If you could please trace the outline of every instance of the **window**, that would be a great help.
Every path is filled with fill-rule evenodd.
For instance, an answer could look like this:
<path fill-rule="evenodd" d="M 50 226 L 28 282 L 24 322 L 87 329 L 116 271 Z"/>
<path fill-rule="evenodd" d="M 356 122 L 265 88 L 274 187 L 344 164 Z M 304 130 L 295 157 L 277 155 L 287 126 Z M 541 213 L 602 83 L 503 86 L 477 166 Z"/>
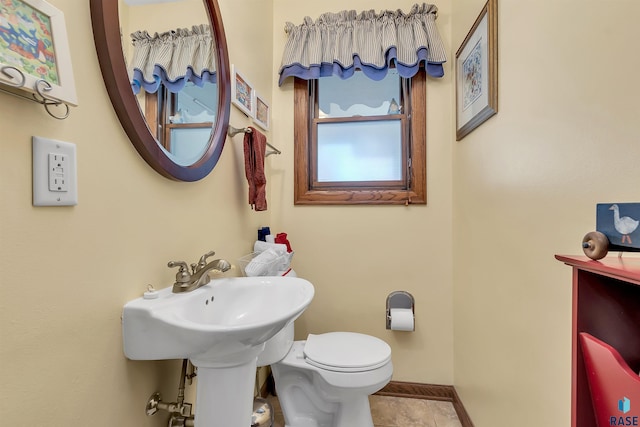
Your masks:
<path fill-rule="evenodd" d="M 207 146 L 216 114 L 217 104 L 217 85 L 205 81 L 201 87 L 189 81 L 180 91 L 173 93 L 162 83 L 156 93 L 145 93 L 145 115 L 151 131 L 161 145 L 174 159 L 178 164 L 189 165 L 201 158 Z"/>
<path fill-rule="evenodd" d="M 296 79 L 294 86 L 295 110 L 294 136 L 295 140 L 295 167 L 294 204 L 426 204 L 426 111 L 425 70 L 408 79 L 399 77 L 395 69 L 390 69 L 383 81 L 373 81 L 357 71 L 352 78 L 344 80 L 334 76 L 311 80 Z"/>

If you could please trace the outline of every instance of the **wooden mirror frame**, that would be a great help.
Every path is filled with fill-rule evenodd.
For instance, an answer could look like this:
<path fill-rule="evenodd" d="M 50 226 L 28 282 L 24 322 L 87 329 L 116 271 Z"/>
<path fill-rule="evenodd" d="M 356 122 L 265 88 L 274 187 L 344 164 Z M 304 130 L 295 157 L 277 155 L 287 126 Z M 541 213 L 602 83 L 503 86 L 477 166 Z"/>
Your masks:
<path fill-rule="evenodd" d="M 121 39 L 117 0 L 90 0 L 91 15 L 95 45 L 104 81 L 113 106 L 124 129 L 135 148 L 145 161 L 156 171 L 167 178 L 180 181 L 194 181 L 202 179 L 212 171 L 220 157 L 225 142 L 229 121 L 231 96 L 230 85 L 230 71 L 226 39 L 221 14 L 217 0 L 203 0 L 216 46 L 216 56 L 218 95 L 217 118 L 213 126 L 207 148 L 202 157 L 192 165 L 184 166 L 178 164 L 168 157 L 150 131 L 133 92 L 126 67 Z"/>

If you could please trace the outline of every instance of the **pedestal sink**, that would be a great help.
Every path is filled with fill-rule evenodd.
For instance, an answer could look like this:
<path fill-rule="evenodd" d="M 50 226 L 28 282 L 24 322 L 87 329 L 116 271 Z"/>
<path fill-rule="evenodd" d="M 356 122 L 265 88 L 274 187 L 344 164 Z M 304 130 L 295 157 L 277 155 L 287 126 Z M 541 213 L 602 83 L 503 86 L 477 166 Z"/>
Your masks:
<path fill-rule="evenodd" d="M 264 348 L 264 343 L 297 318 L 311 302 L 314 294 L 313 284 L 303 279 L 283 277 L 232 277 L 212 280 L 209 284 L 188 293 L 173 294 L 170 287 L 128 302 L 123 309 L 123 330 L 124 352 L 127 358 L 137 360 L 188 359 L 198 368 L 198 378 L 195 423 L 196 427 L 250 427 L 251 421 L 254 383 L 257 357 Z"/>

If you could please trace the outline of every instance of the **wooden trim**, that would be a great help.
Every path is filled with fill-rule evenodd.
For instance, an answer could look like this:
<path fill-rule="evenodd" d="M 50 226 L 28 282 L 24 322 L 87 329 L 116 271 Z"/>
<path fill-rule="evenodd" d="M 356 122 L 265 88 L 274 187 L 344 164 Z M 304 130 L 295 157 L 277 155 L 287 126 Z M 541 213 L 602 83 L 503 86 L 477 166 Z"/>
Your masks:
<path fill-rule="evenodd" d="M 427 204 L 426 175 L 426 72 L 422 70 L 411 79 L 411 99 L 412 107 L 411 130 L 411 151 L 412 163 L 409 189 L 366 189 L 358 190 L 336 189 L 312 189 L 310 173 L 312 167 L 309 153 L 312 142 L 309 130 L 311 108 L 316 108 L 311 103 L 309 81 L 296 78 L 294 84 L 294 205 L 348 205 L 391 204 L 398 205 L 421 204 Z"/>
<path fill-rule="evenodd" d="M 433 400 L 451 402 L 456 412 L 462 427 L 474 427 L 474 426 L 461 401 L 454 387 L 455 386 L 426 384 L 408 382 L 392 381 L 374 395 Z"/>
<path fill-rule="evenodd" d="M 427 119 L 426 116 L 426 71 L 421 71 L 411 79 L 411 100 L 412 106 L 411 129 L 412 137 L 411 150 L 411 155 L 413 164 L 411 168 L 411 189 L 415 191 L 415 196 L 411 199 L 410 203 L 419 204 L 427 204 L 427 198 L 426 180 L 427 161 L 426 138 Z"/>
<path fill-rule="evenodd" d="M 277 396 L 274 383 L 273 374 L 270 372 L 269 374 L 262 385 L 259 391 L 259 397 L 265 398 L 270 395 Z"/>
<path fill-rule="evenodd" d="M 607 257 L 596 261 L 584 256 L 555 255 L 556 259 L 579 270 L 583 270 L 592 273 L 635 284 L 640 286 L 640 259 L 635 258 Z"/>
<path fill-rule="evenodd" d="M 348 117 L 331 117 L 315 118 L 311 121 L 314 125 L 320 123 L 347 123 L 364 122 L 375 121 L 373 122 L 382 121 L 387 121 L 402 120 L 406 117 L 402 114 L 387 114 L 385 115 L 354 116 Z"/>
<path fill-rule="evenodd" d="M 309 138 L 307 124 L 309 121 L 309 107 L 308 102 L 309 82 L 301 79 L 296 78 L 294 84 L 294 183 L 294 200 L 295 204 L 307 199 L 307 192 L 309 188 L 309 178 L 308 174 L 309 168 Z"/>
<path fill-rule="evenodd" d="M 455 410 L 462 427 L 474 427 L 474 426 L 461 401 L 454 387 L 455 386 L 426 384 L 409 382 L 392 381 L 374 395 L 442 401 L 451 402 Z M 270 372 L 260 390 L 260 396 L 265 397 L 269 395 L 277 396 L 272 372 Z"/>
<path fill-rule="evenodd" d="M 144 96 L 145 102 L 145 118 L 148 124 L 149 130 L 153 136 L 155 138 L 159 140 L 157 132 L 158 128 L 158 92 L 152 93 L 145 92 Z"/>

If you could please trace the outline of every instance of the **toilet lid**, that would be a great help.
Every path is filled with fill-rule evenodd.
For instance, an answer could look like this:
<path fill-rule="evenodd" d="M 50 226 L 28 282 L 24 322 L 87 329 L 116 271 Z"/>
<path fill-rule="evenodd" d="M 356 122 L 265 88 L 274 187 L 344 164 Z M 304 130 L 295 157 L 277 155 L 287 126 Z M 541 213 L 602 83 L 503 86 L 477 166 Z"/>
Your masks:
<path fill-rule="evenodd" d="M 382 366 L 389 362 L 391 358 L 391 348 L 386 342 L 371 336 L 357 333 L 343 332 L 332 332 L 318 335 L 309 334 L 304 347 L 304 352 L 307 363 L 326 370 L 345 372 L 358 372 L 372 370 Z"/>

